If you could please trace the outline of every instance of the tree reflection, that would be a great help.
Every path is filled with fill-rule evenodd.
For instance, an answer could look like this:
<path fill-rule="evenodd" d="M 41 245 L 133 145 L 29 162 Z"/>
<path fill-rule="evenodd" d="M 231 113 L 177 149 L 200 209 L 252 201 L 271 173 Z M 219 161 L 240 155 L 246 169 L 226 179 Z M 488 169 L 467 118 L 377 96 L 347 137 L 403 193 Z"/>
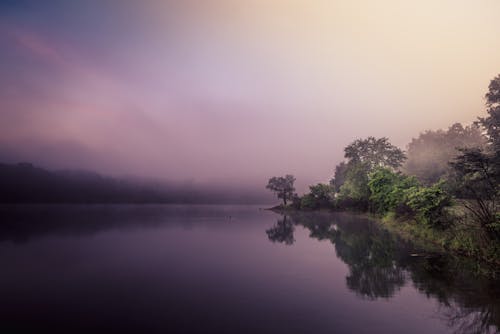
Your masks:
<path fill-rule="evenodd" d="M 346 279 L 347 287 L 359 295 L 368 299 L 387 298 L 392 297 L 406 282 L 404 268 L 398 265 L 395 260 L 403 256 L 397 253 L 398 249 L 394 241 L 389 234 L 373 230 L 372 226 L 365 226 L 365 229 L 356 229 L 356 231 L 350 231 L 349 227 L 341 229 L 335 245 L 337 254 L 349 267 L 350 272 Z"/>
<path fill-rule="evenodd" d="M 393 297 L 401 287 L 411 282 L 417 290 L 440 303 L 440 317 L 457 333 L 493 333 L 500 330 L 500 285 L 498 281 L 487 277 L 478 277 L 473 274 L 478 265 L 473 262 L 433 253 L 401 240 L 368 220 L 350 215 L 337 214 L 333 215 L 314 213 L 296 213 L 278 220 L 274 227 L 266 231 L 271 241 L 292 244 L 294 240 L 294 226 L 299 225 L 309 230 L 311 239 L 328 240 L 334 245 L 337 256 L 350 268 L 346 280 L 347 287 L 361 297 L 371 300 Z"/>
<path fill-rule="evenodd" d="M 333 220 L 326 215 L 315 215 L 314 219 L 311 219 L 311 214 L 307 215 L 293 215 L 294 222 L 310 230 L 310 237 L 320 240 L 328 239 L 334 244 L 337 256 L 348 265 L 350 274 L 346 277 L 346 283 L 349 289 L 355 292 L 360 296 L 367 299 L 386 298 L 392 297 L 405 282 L 404 270 L 395 263 L 394 259 L 402 257 L 395 252 L 399 249 L 389 234 L 376 229 L 369 221 L 361 220 L 354 221 L 338 220 Z"/>
<path fill-rule="evenodd" d="M 278 219 L 277 223 L 271 228 L 265 231 L 267 234 L 270 241 L 275 242 L 283 243 L 287 245 L 291 245 L 295 242 L 294 235 L 294 226 L 291 220 L 287 220 L 287 216 L 285 214 L 282 219 Z"/>
<path fill-rule="evenodd" d="M 498 280 L 490 279 L 486 277 L 474 275 L 471 266 L 475 264 L 461 261 L 455 258 L 436 257 L 425 259 L 411 267 L 411 280 L 417 289 L 428 296 L 436 298 L 440 303 L 440 314 L 445 322 L 458 333 L 497 333 L 500 329 L 500 287 Z"/>
<path fill-rule="evenodd" d="M 496 320 L 494 316 L 498 317 L 498 309 L 496 311 L 496 316 L 492 309 L 488 307 L 468 308 L 458 304 L 448 305 L 441 310 L 444 319 L 449 327 L 455 329 L 453 333 L 462 334 L 474 334 L 499 333 L 499 328 L 493 324 L 498 324 L 498 318 Z"/>

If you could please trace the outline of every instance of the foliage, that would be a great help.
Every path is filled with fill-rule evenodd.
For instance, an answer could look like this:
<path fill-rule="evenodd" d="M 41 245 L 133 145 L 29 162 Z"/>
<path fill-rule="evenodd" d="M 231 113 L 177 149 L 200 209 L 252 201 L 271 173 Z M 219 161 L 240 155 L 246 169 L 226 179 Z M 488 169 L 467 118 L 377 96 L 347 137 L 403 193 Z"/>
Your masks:
<path fill-rule="evenodd" d="M 500 75 L 498 75 L 489 83 L 489 90 L 485 96 L 486 98 L 486 102 L 488 117 L 483 118 L 479 118 L 479 122 L 486 130 L 488 139 L 497 155 L 500 149 Z"/>
<path fill-rule="evenodd" d="M 464 199 L 463 204 L 474 216 L 488 236 L 492 239 L 500 240 L 500 231 L 498 228 L 499 220 L 498 220 L 500 189 L 500 179 L 499 166 L 494 154 L 490 154 L 479 149 L 462 150 L 462 154 L 451 164 L 455 171 L 455 184 L 457 195 Z"/>
<path fill-rule="evenodd" d="M 287 174 L 286 176 L 282 177 L 274 177 L 270 178 L 266 187 L 268 189 L 272 191 L 276 194 L 278 198 L 283 200 L 284 207 L 286 206 L 288 200 L 291 200 L 295 192 L 294 184 L 295 180 L 295 176 Z"/>
<path fill-rule="evenodd" d="M 442 228 L 449 227 L 450 221 L 447 217 L 445 209 L 451 205 L 451 197 L 443 188 L 444 182 L 437 183 L 430 187 L 422 187 L 415 178 L 383 168 L 379 168 L 370 174 L 370 179 L 368 183 L 371 193 L 370 202 L 374 210 L 380 214 L 395 213 L 397 217 L 406 214 L 410 214 L 418 220 L 428 226 Z"/>
<path fill-rule="evenodd" d="M 302 196 L 301 201 L 300 207 L 301 209 L 310 210 L 318 209 L 318 205 L 317 204 L 314 200 L 313 196 L 309 193 Z"/>
<path fill-rule="evenodd" d="M 370 195 L 370 190 L 368 186 L 368 174 L 370 170 L 368 164 L 362 163 L 352 163 L 349 168 L 346 176 L 346 180 L 340 189 L 338 197 L 341 202 L 346 203 L 351 202 L 357 207 L 361 209 L 366 209 Z"/>
<path fill-rule="evenodd" d="M 334 192 L 332 186 L 325 184 L 318 183 L 318 184 L 308 187 L 310 188 L 310 192 L 302 197 L 301 204 L 301 208 L 306 209 L 316 209 L 327 208 L 331 207 L 334 196 Z"/>
<path fill-rule="evenodd" d="M 460 123 L 455 123 L 446 130 L 426 131 L 415 138 L 408 144 L 408 158 L 403 168 L 405 173 L 416 176 L 422 182 L 428 185 L 436 182 L 441 178 L 447 175 L 450 170 L 449 162 L 461 153 L 457 150 L 461 148 L 483 147 L 486 143 L 486 139 L 482 133 L 481 128 L 475 124 L 463 127 Z"/>
<path fill-rule="evenodd" d="M 417 214 L 418 220 L 431 227 L 445 228 L 449 226 L 451 222 L 446 217 L 445 209 L 451 205 L 451 196 L 442 188 L 443 182 L 439 182 L 429 187 L 412 188 L 408 193 L 408 199 L 407 203 Z"/>
<path fill-rule="evenodd" d="M 466 126 L 456 123 L 446 130 L 430 131 L 421 134 L 408 145 L 408 159 L 403 171 L 408 174 L 397 171 L 406 158 L 405 153 L 388 142 L 387 138 L 375 138 L 357 139 L 345 148 L 345 161 L 337 165 L 330 185 L 320 184 L 310 187 L 310 192 L 300 199 L 295 195 L 294 207 L 305 209 L 318 209 L 333 203 L 333 208 L 344 209 L 372 210 L 390 221 L 389 217 L 398 218 L 397 223 L 399 229 L 459 254 L 463 254 L 497 264 L 500 257 L 500 134 L 500 75 L 492 80 L 486 95 L 487 117 L 480 118 L 472 125 Z M 417 224 L 403 223 L 416 220 Z"/>
<path fill-rule="evenodd" d="M 345 157 L 349 160 L 343 165 L 341 164 L 337 166 L 335 176 L 335 187 L 340 183 L 336 181 L 340 177 L 344 181 L 339 188 L 338 203 L 341 206 L 353 206 L 359 209 L 367 209 L 370 196 L 370 189 L 368 185 L 370 172 L 378 168 L 385 168 L 393 170 L 401 166 L 405 158 L 404 152 L 390 143 L 387 138 L 381 138 L 367 137 L 369 138 L 356 140 L 345 148 Z"/>
<path fill-rule="evenodd" d="M 370 180 L 368 184 L 371 193 L 370 197 L 370 201 L 375 211 L 381 214 L 385 214 L 391 211 L 396 211 L 396 213 L 401 214 L 408 211 L 407 198 L 409 193 L 415 190 L 420 185 L 416 179 L 416 178 L 407 176 L 400 173 L 396 173 L 386 168 L 380 168 L 370 174 Z"/>
<path fill-rule="evenodd" d="M 488 116 L 483 118 L 479 118 L 478 122 L 486 131 L 488 140 L 488 144 L 484 149 L 478 148 L 461 150 L 461 154 L 451 164 L 454 170 L 455 182 L 457 194 L 464 199 L 463 204 L 474 216 L 487 236 L 492 240 L 500 241 L 500 222 L 499 218 L 500 204 L 500 75 L 491 81 L 488 92 L 485 96 Z"/>
<path fill-rule="evenodd" d="M 370 169 L 377 167 L 385 167 L 395 169 L 401 166 L 406 158 L 405 154 L 402 150 L 391 144 L 387 137 L 379 138 L 369 137 L 365 139 L 358 139 L 353 142 L 344 149 L 345 156 L 351 164 L 363 163 L 368 165 Z"/>

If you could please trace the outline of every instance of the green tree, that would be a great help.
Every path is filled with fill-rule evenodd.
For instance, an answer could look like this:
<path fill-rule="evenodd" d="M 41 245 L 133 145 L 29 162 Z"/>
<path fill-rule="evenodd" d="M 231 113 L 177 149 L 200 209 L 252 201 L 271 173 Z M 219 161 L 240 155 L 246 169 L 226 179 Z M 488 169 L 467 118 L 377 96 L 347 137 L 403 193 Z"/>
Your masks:
<path fill-rule="evenodd" d="M 379 213 L 384 214 L 390 211 L 394 211 L 398 214 L 408 213 L 407 198 L 409 193 L 413 190 L 420 186 L 415 177 L 410 177 L 400 173 L 396 173 L 386 168 L 379 168 L 370 174 L 370 180 L 368 183 L 370 190 L 370 201 L 375 211 Z"/>
<path fill-rule="evenodd" d="M 333 198 L 333 193 L 334 195 L 333 189 L 330 185 L 318 183 L 318 184 L 308 187 L 310 188 L 310 192 L 302 197 L 301 207 L 309 209 L 327 208 L 331 206 Z"/>
<path fill-rule="evenodd" d="M 431 227 L 446 228 L 451 224 L 451 220 L 448 218 L 445 209 L 451 205 L 451 197 L 443 188 L 444 181 L 441 181 L 429 187 L 412 188 L 408 195 L 407 203 L 416 213 L 419 221 Z"/>
<path fill-rule="evenodd" d="M 339 190 L 339 202 L 341 206 L 354 206 L 360 209 L 366 209 L 368 205 L 370 194 L 370 189 L 368 185 L 370 173 L 377 168 L 387 168 L 391 170 L 395 170 L 400 167 L 406 158 L 403 151 L 390 143 L 387 138 L 379 138 L 369 137 L 365 139 L 358 139 L 353 142 L 344 149 L 346 161 L 345 174 L 345 180 Z"/>
<path fill-rule="evenodd" d="M 369 137 L 365 139 L 358 139 L 353 142 L 344 149 L 345 155 L 349 162 L 350 163 L 363 163 L 368 164 L 370 169 L 377 167 L 383 167 L 396 169 L 402 165 L 406 158 L 405 153 L 400 149 L 389 142 L 387 137 L 379 138 Z"/>
<path fill-rule="evenodd" d="M 301 201 L 300 208 L 306 210 L 313 210 L 318 208 L 317 204 L 313 197 L 309 192 L 308 194 L 304 194 L 301 199 Z"/>
<path fill-rule="evenodd" d="M 296 179 L 293 175 L 288 174 L 283 177 L 274 177 L 270 178 L 266 187 L 268 189 L 272 191 L 276 194 L 278 198 L 283 200 L 283 205 L 285 206 L 287 205 L 287 201 L 292 199 L 295 192 L 294 183 Z"/>
<path fill-rule="evenodd" d="M 365 204 L 364 202 L 368 201 L 370 194 L 370 190 L 368 186 L 368 175 L 370 171 L 369 165 L 365 163 L 350 163 L 348 170 L 346 174 L 346 179 L 344 183 L 340 188 L 339 197 L 342 200 L 352 200 L 359 204 L 363 206 Z"/>

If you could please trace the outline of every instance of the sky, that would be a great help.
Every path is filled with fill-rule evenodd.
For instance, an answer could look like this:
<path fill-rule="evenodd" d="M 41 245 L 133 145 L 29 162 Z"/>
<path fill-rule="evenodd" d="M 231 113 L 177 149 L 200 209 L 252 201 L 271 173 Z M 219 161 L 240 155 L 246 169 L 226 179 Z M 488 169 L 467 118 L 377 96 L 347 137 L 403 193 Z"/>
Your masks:
<path fill-rule="evenodd" d="M 305 190 L 306 185 L 330 180 L 336 164 L 343 160 L 343 148 L 355 139 L 369 136 L 386 137 L 402 148 L 423 130 L 445 128 L 455 122 L 469 123 L 485 113 L 484 97 L 490 80 L 500 73 L 500 0 L 426 0 L 416 1 L 394 0 L 235 0 L 135 1 L 127 0 L 47 1 L 1 0 L 0 5 L 0 160 L 8 162 L 29 161 L 48 168 L 90 169 L 106 174 L 264 186 L 269 177 L 288 173 L 296 176 L 299 190 Z"/>

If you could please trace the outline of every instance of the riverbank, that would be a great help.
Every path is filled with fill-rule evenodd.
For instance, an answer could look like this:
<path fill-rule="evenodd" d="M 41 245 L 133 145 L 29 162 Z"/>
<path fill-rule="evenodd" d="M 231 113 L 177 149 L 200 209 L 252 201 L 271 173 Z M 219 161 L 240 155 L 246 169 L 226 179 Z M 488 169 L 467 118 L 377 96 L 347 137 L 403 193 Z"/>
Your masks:
<path fill-rule="evenodd" d="M 442 251 L 452 255 L 466 258 L 476 261 L 476 266 L 475 271 L 489 275 L 500 276 L 500 245 L 486 241 L 478 228 L 474 228 L 474 222 L 460 216 L 453 226 L 448 229 L 442 230 L 429 228 L 410 219 L 406 219 L 396 218 L 392 213 L 383 217 L 378 217 L 377 220 L 383 227 L 405 239 L 417 242 L 429 244 L 440 249 Z"/>
<path fill-rule="evenodd" d="M 432 252 L 438 252 L 450 256 L 458 257 L 468 261 L 470 270 L 477 274 L 496 278 L 500 276 L 500 245 L 491 244 L 482 238 L 480 229 L 474 227 L 475 223 L 470 218 L 463 214 L 462 210 L 456 206 L 454 209 L 455 221 L 453 225 L 447 229 L 436 229 L 418 223 L 415 219 L 405 218 L 398 218 L 392 213 L 382 216 L 365 212 L 358 211 L 323 209 L 317 210 L 299 210 L 288 207 L 277 206 L 267 209 L 283 215 L 292 215 L 300 213 L 317 213 L 332 214 L 338 212 L 344 212 L 352 215 L 371 219 L 376 222 L 379 226 L 405 240 L 413 243 Z"/>

